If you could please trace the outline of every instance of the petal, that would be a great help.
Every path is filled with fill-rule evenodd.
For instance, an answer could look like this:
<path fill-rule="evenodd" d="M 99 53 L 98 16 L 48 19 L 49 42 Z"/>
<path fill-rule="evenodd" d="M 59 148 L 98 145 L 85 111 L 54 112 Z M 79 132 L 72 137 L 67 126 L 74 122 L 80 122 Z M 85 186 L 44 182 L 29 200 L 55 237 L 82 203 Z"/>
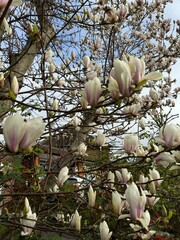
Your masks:
<path fill-rule="evenodd" d="M 162 73 L 155 71 L 157 72 L 152 72 L 148 74 L 143 77 L 144 80 L 158 80 L 162 79 L 163 76 Z"/>

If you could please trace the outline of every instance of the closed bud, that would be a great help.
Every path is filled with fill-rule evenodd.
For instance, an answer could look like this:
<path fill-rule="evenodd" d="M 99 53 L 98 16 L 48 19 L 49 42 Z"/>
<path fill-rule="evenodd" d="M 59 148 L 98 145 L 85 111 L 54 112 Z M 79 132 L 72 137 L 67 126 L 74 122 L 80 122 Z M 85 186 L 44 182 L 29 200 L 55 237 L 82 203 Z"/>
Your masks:
<path fill-rule="evenodd" d="M 73 49 L 71 53 L 71 57 L 73 60 L 76 56 L 76 54 L 74 50 Z"/>
<path fill-rule="evenodd" d="M 53 50 L 52 52 L 51 48 L 49 48 L 45 55 L 45 61 L 50 62 L 52 61 L 53 54 Z"/>
<path fill-rule="evenodd" d="M 90 185 L 88 193 L 88 203 L 90 207 L 94 207 L 95 206 L 96 196 L 96 191 L 94 191 L 91 185 Z"/>
<path fill-rule="evenodd" d="M 11 90 L 16 96 L 18 94 L 19 90 L 19 84 L 17 79 L 15 75 L 11 81 Z"/>
<path fill-rule="evenodd" d="M 53 62 L 51 62 L 48 68 L 50 74 L 53 74 L 55 70 L 55 66 Z"/>
<path fill-rule="evenodd" d="M 109 232 L 109 228 L 106 221 L 103 221 L 100 225 L 100 236 L 101 240 L 109 240 L 111 237 L 112 236 L 112 232 Z"/>
<path fill-rule="evenodd" d="M 82 215 L 81 217 L 76 209 L 75 214 L 72 215 L 71 226 L 76 228 L 74 229 L 79 232 L 81 231 L 81 221 Z"/>
<path fill-rule="evenodd" d="M 58 103 L 57 99 L 54 99 L 53 101 L 53 105 L 52 106 L 53 110 L 58 110 Z"/>
<path fill-rule="evenodd" d="M 124 201 L 122 201 L 121 196 L 117 191 L 113 191 L 112 194 L 112 202 L 114 213 L 120 215 L 123 207 L 124 205 Z"/>
<path fill-rule="evenodd" d="M 86 69 L 90 67 L 91 61 L 89 57 L 89 55 L 88 57 L 87 55 L 83 57 L 83 64 Z"/>
<path fill-rule="evenodd" d="M 68 172 L 69 174 L 69 170 L 67 166 L 66 166 L 62 168 L 59 173 L 57 180 L 58 186 L 63 186 L 64 182 L 69 178 Z"/>
<path fill-rule="evenodd" d="M 131 154 L 131 153 L 135 152 L 139 145 L 139 143 L 138 136 L 133 134 L 128 134 L 130 135 L 126 135 L 124 138 L 124 149 L 127 154 Z"/>

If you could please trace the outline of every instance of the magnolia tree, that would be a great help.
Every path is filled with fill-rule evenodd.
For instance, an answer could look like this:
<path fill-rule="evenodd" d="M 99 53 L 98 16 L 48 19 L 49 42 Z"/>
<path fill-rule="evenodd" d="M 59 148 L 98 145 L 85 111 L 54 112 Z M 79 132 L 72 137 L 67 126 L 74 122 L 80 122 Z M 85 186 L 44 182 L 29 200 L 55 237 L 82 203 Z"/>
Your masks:
<path fill-rule="evenodd" d="M 179 190 L 180 126 L 171 121 L 179 116 L 170 115 L 180 88 L 173 84 L 177 81 L 171 78 L 171 67 L 179 56 L 179 22 L 164 19 L 164 10 L 172 0 L 157 1 L 112 1 L 106 0 L 88 1 L 40 1 L 0 0 L 0 34 L 1 40 L 0 87 L 1 146 L 0 197 L 0 235 L 6 239 L 91 239 L 95 238 L 103 240 L 116 239 L 159 239 L 168 236 L 178 237 L 179 213 Z"/>

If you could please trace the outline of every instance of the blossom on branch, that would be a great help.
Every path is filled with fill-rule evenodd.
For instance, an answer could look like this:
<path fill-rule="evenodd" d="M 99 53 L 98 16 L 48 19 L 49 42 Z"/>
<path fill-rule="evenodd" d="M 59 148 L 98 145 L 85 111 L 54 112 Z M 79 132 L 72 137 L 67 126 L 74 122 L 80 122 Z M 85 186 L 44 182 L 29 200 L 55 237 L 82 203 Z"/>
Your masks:
<path fill-rule="evenodd" d="M 161 128 L 159 133 L 159 137 L 157 139 L 158 142 L 164 146 L 171 148 L 172 147 L 176 147 L 180 145 L 180 127 L 172 123 L 169 123 L 162 127 Z"/>
<path fill-rule="evenodd" d="M 95 206 L 96 196 L 96 191 L 94 191 L 91 185 L 90 185 L 88 193 L 88 202 L 90 207 L 94 207 Z"/>
<path fill-rule="evenodd" d="M 145 208 L 146 200 L 146 196 L 144 192 L 141 188 L 139 190 L 137 186 L 133 181 L 132 183 L 128 185 L 126 190 L 125 192 L 125 196 L 127 201 L 129 205 L 130 211 L 130 215 L 132 219 L 136 220 L 140 218 L 141 218 Z"/>
<path fill-rule="evenodd" d="M 128 134 L 130 135 L 126 135 L 124 138 L 124 149 L 127 154 L 131 154 L 131 153 L 135 152 L 139 145 L 139 143 L 138 136 L 133 134 Z"/>
<path fill-rule="evenodd" d="M 79 232 L 81 231 L 81 221 L 82 215 L 81 217 L 76 209 L 75 214 L 72 215 L 72 219 L 70 224 L 71 224 L 72 227 L 75 227 L 75 230 Z"/>
<path fill-rule="evenodd" d="M 4 122 L 3 127 L 3 133 L 6 145 L 9 151 L 14 153 L 19 151 L 20 150 L 30 150 L 31 147 L 35 145 L 36 140 L 41 136 L 44 131 L 45 127 L 45 122 L 44 124 L 41 118 L 35 118 L 30 120 L 24 121 L 24 118 L 18 113 L 15 114 L 7 117 Z"/>
<path fill-rule="evenodd" d="M 128 172 L 127 168 L 122 168 L 121 171 L 115 171 L 115 173 L 118 179 L 121 184 L 127 184 L 127 182 L 131 179 L 132 175 L 131 172 Z"/>
<path fill-rule="evenodd" d="M 96 76 L 93 80 L 89 80 L 85 85 L 85 88 L 83 94 L 83 98 L 87 100 L 87 101 L 91 107 L 95 107 L 98 103 L 101 93 L 101 85 L 100 81 Z"/>
<path fill-rule="evenodd" d="M 33 214 L 31 208 L 29 204 L 29 201 L 26 197 L 25 199 L 25 212 L 24 217 L 21 218 L 20 221 L 21 224 L 25 226 L 22 226 L 23 230 L 21 233 L 22 236 L 27 236 L 31 235 L 32 232 L 37 220 L 37 216 L 35 212 Z"/>
<path fill-rule="evenodd" d="M 117 191 L 113 191 L 112 194 L 112 202 L 114 213 L 118 214 L 119 216 L 121 213 L 122 209 L 124 205 L 124 201 L 122 201 L 121 196 Z"/>
<path fill-rule="evenodd" d="M 104 222 L 100 223 L 100 234 L 101 240 L 109 240 L 111 238 L 112 234 L 112 232 L 109 232 L 109 228 L 107 222 L 106 221 L 102 221 Z"/>
<path fill-rule="evenodd" d="M 69 174 L 69 170 L 67 166 L 66 166 L 62 168 L 59 173 L 57 180 L 58 186 L 63 186 L 64 182 L 69 178 L 68 172 Z"/>

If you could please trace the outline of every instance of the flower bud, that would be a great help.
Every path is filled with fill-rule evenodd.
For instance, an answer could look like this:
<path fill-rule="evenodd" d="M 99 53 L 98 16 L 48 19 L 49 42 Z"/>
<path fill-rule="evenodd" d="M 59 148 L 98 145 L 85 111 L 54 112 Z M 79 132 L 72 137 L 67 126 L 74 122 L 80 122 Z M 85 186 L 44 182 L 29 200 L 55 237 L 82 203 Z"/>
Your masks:
<path fill-rule="evenodd" d="M 122 172 L 116 171 L 115 172 L 118 179 L 121 184 L 127 184 L 127 183 L 131 178 L 132 177 L 131 172 L 128 172 L 127 168 L 122 168 L 121 171 Z"/>
<path fill-rule="evenodd" d="M 81 143 L 78 147 L 78 154 L 84 156 L 86 155 L 87 146 L 83 143 Z"/>
<path fill-rule="evenodd" d="M 88 195 L 88 199 L 89 201 L 88 202 L 90 207 L 94 207 L 95 206 L 96 196 L 96 190 L 95 192 L 90 184 Z"/>
<path fill-rule="evenodd" d="M 53 105 L 52 106 L 53 110 L 58 110 L 58 103 L 57 99 L 54 99 L 53 101 Z"/>
<path fill-rule="evenodd" d="M 89 55 L 88 57 L 87 55 L 83 57 L 83 64 L 86 69 L 90 67 L 91 61 L 89 57 Z"/>
<path fill-rule="evenodd" d="M 50 47 L 47 52 L 45 54 L 45 61 L 50 62 L 52 61 L 53 53 L 53 52 Z"/>
<path fill-rule="evenodd" d="M 123 207 L 124 205 L 124 201 L 122 201 L 121 196 L 117 191 L 113 191 L 112 194 L 112 202 L 114 213 L 120 215 Z"/>
<path fill-rule="evenodd" d="M 109 228 L 106 221 L 103 221 L 100 225 L 100 236 L 101 240 L 109 240 L 111 237 L 112 236 L 112 232 L 109 232 Z"/>
<path fill-rule="evenodd" d="M 17 79 L 15 75 L 11 81 L 11 90 L 16 96 L 18 94 L 19 90 L 19 84 Z"/>
<path fill-rule="evenodd" d="M 139 143 L 138 136 L 133 134 L 128 134 L 130 135 L 126 135 L 124 138 L 124 149 L 127 154 L 131 154 L 131 153 L 135 152 L 139 145 Z"/>
<path fill-rule="evenodd" d="M 82 215 L 81 217 L 76 209 L 75 214 L 72 215 L 72 219 L 71 224 L 72 227 L 75 227 L 75 230 L 79 232 L 81 231 L 81 221 Z"/>
<path fill-rule="evenodd" d="M 69 178 L 68 172 L 69 174 L 69 170 L 67 166 L 66 166 L 62 168 L 59 173 L 57 180 L 58 186 L 63 186 L 64 182 Z"/>

